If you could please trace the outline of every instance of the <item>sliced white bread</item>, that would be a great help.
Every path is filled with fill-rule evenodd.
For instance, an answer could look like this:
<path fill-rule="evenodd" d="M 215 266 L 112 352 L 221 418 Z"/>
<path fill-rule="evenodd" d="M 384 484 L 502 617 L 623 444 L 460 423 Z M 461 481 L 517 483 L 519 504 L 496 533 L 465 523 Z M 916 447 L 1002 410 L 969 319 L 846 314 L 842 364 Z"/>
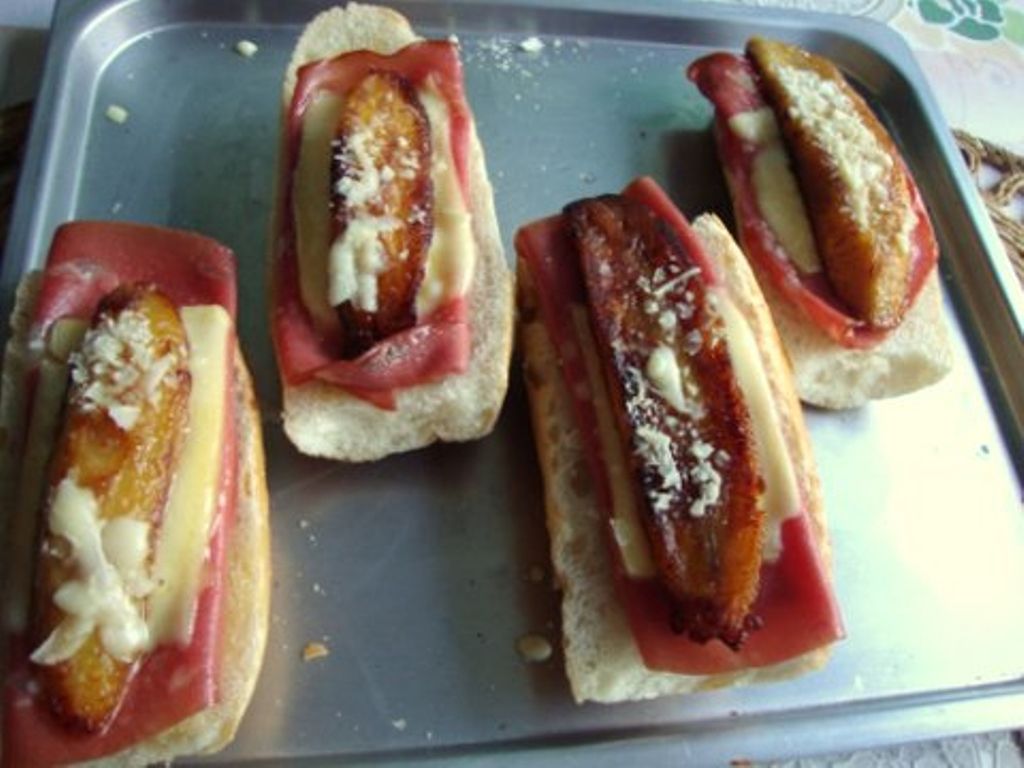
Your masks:
<path fill-rule="evenodd" d="M 469 174 L 469 201 L 477 260 L 468 296 L 469 318 L 472 340 L 467 372 L 398 391 L 396 410 L 386 411 L 325 383 L 314 381 L 298 386 L 283 387 L 283 429 L 299 450 L 306 454 L 348 461 L 366 461 L 424 446 L 435 441 L 464 441 L 482 437 L 492 430 L 505 396 L 512 342 L 513 312 L 512 276 L 505 259 L 481 146 L 474 125 L 470 131 Z M 322 12 L 311 21 L 301 35 L 286 72 L 282 95 L 282 115 L 286 114 L 295 85 L 297 69 L 303 64 L 347 51 L 365 49 L 388 55 L 420 39 L 403 16 L 387 8 L 352 3 Z"/>
<path fill-rule="evenodd" d="M 777 665 L 719 675 L 686 675 L 652 671 L 645 667 L 634 642 L 625 612 L 615 593 L 605 521 L 597 507 L 590 475 L 570 408 L 570 400 L 557 366 L 557 353 L 537 311 L 535 293 L 528 271 L 520 264 L 518 279 L 521 343 L 534 432 L 545 489 L 545 505 L 553 565 L 562 594 L 562 631 L 567 674 L 575 701 L 612 702 L 641 699 L 788 678 L 818 668 L 827 660 L 829 648 L 822 648 Z M 709 252 L 722 266 L 731 294 L 758 341 L 800 487 L 826 567 L 831 563 L 819 480 L 798 401 L 793 390 L 790 373 L 765 304 L 745 259 L 720 221 L 712 215 L 700 216 L 692 225 Z"/>
<path fill-rule="evenodd" d="M 912 392 L 937 382 L 952 369 L 953 354 L 943 313 L 942 296 L 937 270 L 925 282 L 914 304 L 899 326 L 877 345 L 862 349 L 847 348 L 836 343 L 822 330 L 806 320 L 800 310 L 780 296 L 767 278 L 760 280 L 761 288 L 772 310 L 775 323 L 791 361 L 798 394 L 805 403 L 827 409 L 847 409 L 861 406 L 872 400 L 888 398 Z"/>

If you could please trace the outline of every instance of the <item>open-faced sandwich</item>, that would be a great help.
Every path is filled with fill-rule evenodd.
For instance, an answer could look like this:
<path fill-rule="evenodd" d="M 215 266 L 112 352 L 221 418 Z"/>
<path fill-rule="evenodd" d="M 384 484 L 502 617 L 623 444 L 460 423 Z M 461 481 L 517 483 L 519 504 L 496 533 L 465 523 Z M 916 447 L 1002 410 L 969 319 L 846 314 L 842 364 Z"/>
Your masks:
<path fill-rule="evenodd" d="M 562 592 L 563 639 L 568 676 L 576 699 L 610 702 L 788 677 L 820 666 L 843 631 L 831 584 L 828 540 L 819 481 L 791 375 L 764 300 L 742 254 L 717 217 L 702 215 L 691 227 L 652 180 L 640 178 L 621 193 L 574 201 L 558 215 L 523 226 L 516 235 L 521 338 L 536 441 L 543 477 L 552 557 Z"/>
<path fill-rule="evenodd" d="M 44 270 L 27 274 L 20 287 L 4 361 L 0 416 L 0 526 L 5 533 L 0 559 L 2 575 L 3 765 L 44 766 L 89 762 L 139 765 L 217 750 L 232 740 L 255 686 L 267 635 L 270 569 L 266 485 L 260 423 L 250 379 L 235 333 L 235 265 L 233 253 L 210 239 L 190 233 L 122 223 L 76 222 L 58 228 Z"/>
<path fill-rule="evenodd" d="M 271 269 L 272 334 L 283 386 L 284 431 L 304 453 L 345 460 L 367 460 L 432 443 L 473 439 L 491 431 L 506 393 L 512 329 L 512 277 L 504 258 L 482 152 L 464 92 L 457 45 L 449 41 L 428 41 L 417 37 L 404 17 L 390 9 L 352 4 L 320 13 L 305 29 L 296 46 L 284 81 L 282 142 Z"/>
<path fill-rule="evenodd" d="M 867 401 L 910 392 L 938 381 L 953 365 L 936 267 L 938 248 L 928 214 L 912 176 L 885 128 L 832 62 L 788 44 L 757 38 L 749 42 L 745 56 L 719 52 L 693 62 L 687 74 L 715 106 L 714 133 L 731 195 L 739 237 L 770 306 L 793 367 L 798 391 L 804 402 L 830 408 L 856 407 Z"/>

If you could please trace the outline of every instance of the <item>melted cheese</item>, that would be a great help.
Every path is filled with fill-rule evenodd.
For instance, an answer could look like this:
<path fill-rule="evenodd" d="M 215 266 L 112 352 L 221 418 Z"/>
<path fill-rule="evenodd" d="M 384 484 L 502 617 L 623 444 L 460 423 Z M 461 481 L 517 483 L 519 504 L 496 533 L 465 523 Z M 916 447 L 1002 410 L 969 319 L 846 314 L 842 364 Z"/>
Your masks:
<path fill-rule="evenodd" d="M 645 373 L 657 392 L 674 408 L 681 413 L 686 413 L 688 408 L 684 395 L 681 375 L 674 351 L 665 344 L 657 346 L 648 359 L 645 369 Z"/>
<path fill-rule="evenodd" d="M 398 227 L 397 221 L 386 217 L 359 216 L 350 221 L 341 236 L 332 243 L 328 257 L 328 303 L 335 307 L 349 301 L 359 310 L 373 312 L 377 310 L 377 276 L 386 265 L 386 256 L 379 236 Z"/>
<path fill-rule="evenodd" d="M 434 231 L 426 262 L 424 276 L 416 297 L 416 315 L 422 319 L 446 300 L 463 295 L 468 291 L 472 278 L 476 256 L 471 224 L 471 216 L 458 181 L 450 140 L 450 122 L 446 103 L 433 88 L 428 86 L 418 92 L 429 119 L 433 152 L 431 175 L 434 192 Z"/>
<path fill-rule="evenodd" d="M 688 514 L 696 518 L 703 517 L 720 499 L 723 480 L 713 459 L 725 457 L 725 452 L 716 452 L 715 448 L 700 438 L 695 427 L 690 425 L 688 453 L 693 460 L 686 475 L 699 494 L 689 502 Z M 641 427 L 637 431 L 642 457 L 662 478 L 662 488 L 652 501 L 655 512 L 666 512 L 682 491 L 682 480 L 669 436 L 652 428 Z M 683 392 L 683 378 L 676 354 L 670 347 L 663 344 L 655 348 L 648 360 L 645 372 L 654 389 L 680 414 L 687 415 L 695 411 L 696 388 L 691 384 L 691 401 L 686 399 Z M 687 354 L 695 354 L 700 348 L 699 338 L 695 343 L 684 339 Z"/>
<path fill-rule="evenodd" d="M 581 347 L 591 391 L 600 441 L 611 491 L 612 515 L 610 524 L 621 554 L 626 573 L 633 578 L 653 578 L 656 574 L 645 531 L 637 510 L 628 469 L 611 412 L 611 405 L 606 391 L 586 309 L 575 304 L 572 309 L 573 322 Z"/>
<path fill-rule="evenodd" d="M 750 110 L 734 114 L 728 121 L 728 125 L 731 131 L 744 141 L 757 145 L 763 145 L 780 141 L 780 135 L 777 121 L 771 108 L 766 106 L 755 110 Z"/>
<path fill-rule="evenodd" d="M 141 561 L 137 556 L 136 547 L 129 545 L 129 558 L 125 558 L 124 530 L 116 527 L 122 519 L 100 520 L 98 504 L 92 492 L 77 485 L 73 477 L 67 476 L 59 483 L 55 491 L 48 518 L 49 531 L 69 543 L 78 576 L 62 584 L 53 595 L 53 602 L 66 615 L 30 658 L 37 664 L 52 665 L 66 660 L 75 654 L 93 631 L 98 631 L 103 648 L 118 660 L 130 661 L 148 645 L 149 633 L 138 603 L 127 586 L 141 566 L 148 548 L 144 548 Z M 115 526 L 114 534 L 107 536 L 108 526 Z M 143 537 L 148 537 L 148 526 L 143 524 Z M 132 586 L 138 589 L 140 585 L 135 581 Z"/>
<path fill-rule="evenodd" d="M 189 346 L 189 362 L 192 384 L 189 402 L 189 427 L 165 509 L 153 570 L 156 588 L 151 596 L 148 623 L 154 644 L 172 641 L 186 642 L 191 634 L 199 590 L 202 584 L 206 548 L 217 509 L 224 427 L 225 392 L 230 381 L 231 359 L 229 342 L 232 326 L 230 316 L 218 305 L 182 308 L 181 315 Z"/>
<path fill-rule="evenodd" d="M 391 166 L 378 167 L 373 151 L 374 139 L 385 131 L 380 114 L 374 114 L 368 124 L 346 136 L 346 141 L 334 137 L 331 144 L 332 163 L 336 160 L 345 170 L 332 192 L 342 197 L 348 221 L 345 229 L 330 246 L 327 262 L 328 278 L 327 289 L 329 305 L 337 307 L 349 301 L 355 309 L 373 313 L 378 309 L 377 292 L 378 275 L 387 267 L 387 258 L 381 236 L 397 229 L 402 223 L 391 217 L 370 214 L 368 207 L 381 200 L 383 184 L 396 178 Z M 406 158 L 416 164 L 410 153 Z"/>
<path fill-rule="evenodd" d="M 781 522 L 797 512 L 801 505 L 799 489 L 779 416 L 760 352 L 749 324 L 728 296 L 721 291 L 718 295 L 718 307 L 725 324 L 730 358 L 739 385 L 750 412 L 758 458 L 765 485 L 762 501 L 766 517 L 762 554 L 766 561 L 776 560 L 781 550 Z"/>
<path fill-rule="evenodd" d="M 380 235 L 401 225 L 393 218 L 364 215 L 353 216 L 342 235 L 331 242 L 330 203 L 330 157 L 336 149 L 334 134 L 345 100 L 330 93 L 320 93 L 305 112 L 297 165 L 294 178 L 293 205 L 301 298 L 317 326 L 323 329 L 335 328 L 338 322 L 333 307 L 350 300 L 356 308 L 372 312 L 378 308 L 377 278 L 386 263 Z M 450 121 L 446 102 L 429 82 L 417 92 L 430 123 L 432 154 L 430 171 L 434 195 L 433 206 L 434 225 L 422 280 L 415 299 L 417 317 L 425 317 L 449 299 L 466 294 L 471 282 L 476 258 L 471 216 L 459 185 L 450 139 Z M 353 134 L 343 151 L 349 172 L 337 183 L 337 192 L 346 196 L 349 205 L 359 208 L 379 196 L 382 186 L 420 171 L 413 157 L 398 160 L 398 168 L 376 166 L 367 145 L 368 132 Z"/>
<path fill-rule="evenodd" d="M 304 114 L 298 157 L 293 179 L 292 201 L 298 268 L 300 296 L 314 323 L 319 329 L 329 329 L 337 326 L 338 321 L 324 288 L 328 267 L 328 252 L 331 246 L 330 193 L 330 158 L 335 129 L 343 107 L 343 99 L 323 91 L 318 93 Z"/>
<path fill-rule="evenodd" d="M 729 127 L 738 137 L 758 147 L 753 160 L 751 181 L 760 212 L 782 247 L 800 270 L 805 273 L 820 271 L 821 266 L 805 205 L 773 112 L 769 107 L 735 114 L 729 121 Z"/>
<path fill-rule="evenodd" d="M 150 552 L 150 526 L 147 522 L 126 517 L 117 517 L 106 522 L 102 530 L 102 542 L 103 548 L 110 562 L 121 576 L 127 592 L 134 597 L 141 597 L 151 592 L 153 584 L 148 575 L 147 562 Z"/>
<path fill-rule="evenodd" d="M 781 143 L 758 152 L 753 162 L 752 179 L 759 209 L 782 247 L 802 273 L 813 273 L 821 270 L 821 264 L 803 198 L 789 163 L 789 159 Z"/>
<path fill-rule="evenodd" d="M 94 631 L 98 631 L 102 645 L 113 657 L 128 661 L 145 650 L 168 641 L 188 641 L 202 581 L 202 568 L 217 506 L 224 434 L 224 394 L 229 381 L 231 319 L 221 306 L 183 307 L 181 317 L 188 341 L 191 388 L 189 398 L 189 428 L 165 508 L 151 575 L 148 571 L 151 532 L 149 523 L 124 517 L 100 520 L 97 500 L 90 490 L 79 487 L 71 476 L 64 478 L 55 491 L 47 521 L 51 532 L 69 542 L 78 577 L 65 582 L 54 594 L 54 603 L 66 614 L 63 620 L 31 657 L 38 664 L 56 664 L 71 657 Z M 74 345 L 60 342 L 56 346 L 66 354 Z M 143 618 L 143 599 L 148 598 L 149 618 Z M 36 403 L 52 403 L 52 398 L 44 397 Z"/>

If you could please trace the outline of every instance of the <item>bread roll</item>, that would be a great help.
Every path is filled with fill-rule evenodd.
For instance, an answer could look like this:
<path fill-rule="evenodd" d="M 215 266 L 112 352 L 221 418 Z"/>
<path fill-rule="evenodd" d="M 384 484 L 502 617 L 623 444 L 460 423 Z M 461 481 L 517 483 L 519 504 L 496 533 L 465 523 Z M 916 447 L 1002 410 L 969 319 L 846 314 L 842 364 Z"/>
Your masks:
<path fill-rule="evenodd" d="M 575 701 L 616 702 L 687 693 L 742 684 L 786 679 L 819 668 L 827 661 L 829 647 L 820 648 L 779 664 L 723 674 L 686 675 L 650 670 L 643 663 L 613 581 L 606 521 L 596 501 L 593 485 L 563 379 L 559 371 L 556 350 L 541 319 L 529 271 L 520 260 L 518 278 L 521 343 L 535 439 L 545 490 L 545 505 L 553 565 L 562 595 L 563 645 L 567 674 Z M 790 372 L 767 309 L 745 259 L 718 218 L 705 214 L 691 224 L 711 258 L 720 264 L 731 296 L 755 334 L 781 420 L 783 434 L 795 467 L 799 486 L 826 571 L 831 567 L 820 484 L 800 408 L 792 386 Z"/>
<path fill-rule="evenodd" d="M 477 259 L 468 295 L 468 313 L 472 339 L 469 365 L 466 372 L 397 391 L 397 408 L 386 411 L 328 384 L 314 380 L 298 386 L 283 385 L 283 415 L 285 432 L 300 451 L 312 455 L 348 461 L 366 461 L 424 446 L 435 441 L 467 441 L 490 433 L 505 397 L 512 338 L 512 276 L 506 263 L 493 204 L 493 196 L 475 126 L 471 126 L 469 158 L 469 204 Z M 282 96 L 282 126 L 290 104 L 299 67 L 308 62 L 360 49 L 388 55 L 419 39 L 403 16 L 387 8 L 352 3 L 324 11 L 311 21 L 300 36 L 285 75 Z M 278 233 L 281 222 L 275 221 L 273 231 Z"/>

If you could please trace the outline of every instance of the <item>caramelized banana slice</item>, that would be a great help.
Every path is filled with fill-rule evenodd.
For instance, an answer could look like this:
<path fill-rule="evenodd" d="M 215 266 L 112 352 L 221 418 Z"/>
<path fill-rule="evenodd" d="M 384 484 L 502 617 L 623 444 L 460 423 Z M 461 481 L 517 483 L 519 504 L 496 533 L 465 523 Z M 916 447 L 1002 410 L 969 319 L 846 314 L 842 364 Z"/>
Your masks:
<path fill-rule="evenodd" d="M 794 162 L 821 258 L 832 287 L 854 316 L 882 329 L 896 326 L 906 311 L 911 263 L 911 237 L 916 221 L 902 161 L 889 135 L 861 97 L 848 85 L 840 72 L 830 61 L 784 43 L 754 37 L 746 50 L 760 73 L 767 97 L 780 122 L 784 137 Z"/>
<path fill-rule="evenodd" d="M 71 726 L 90 732 L 102 730 L 116 711 L 148 640 L 144 600 L 153 587 L 148 578 L 153 540 L 186 423 L 190 385 L 184 329 L 175 306 L 152 287 L 136 286 L 117 290 L 102 301 L 79 352 L 74 354 L 64 426 L 52 458 L 46 515 L 37 573 L 36 637 L 41 642 L 32 655 L 54 711 Z"/>
<path fill-rule="evenodd" d="M 335 234 L 329 261 L 331 274 L 330 301 L 338 310 L 345 336 L 344 357 L 356 357 L 377 341 L 415 324 L 415 297 L 423 275 L 433 227 L 433 191 L 431 181 L 431 141 L 427 115 L 409 80 L 393 72 L 374 72 L 365 77 L 349 94 L 339 122 L 338 137 L 332 145 L 331 195 Z"/>
<path fill-rule="evenodd" d="M 676 602 L 674 628 L 702 642 L 716 637 L 738 648 L 753 622 L 749 611 L 758 591 L 763 514 L 757 501 L 762 489 L 749 415 L 733 373 L 719 317 L 694 264 L 673 236 L 647 207 L 623 197 L 613 195 L 572 203 L 566 210 L 573 244 L 581 258 L 593 327 L 625 454 L 629 457 L 640 510 L 660 579 Z"/>

